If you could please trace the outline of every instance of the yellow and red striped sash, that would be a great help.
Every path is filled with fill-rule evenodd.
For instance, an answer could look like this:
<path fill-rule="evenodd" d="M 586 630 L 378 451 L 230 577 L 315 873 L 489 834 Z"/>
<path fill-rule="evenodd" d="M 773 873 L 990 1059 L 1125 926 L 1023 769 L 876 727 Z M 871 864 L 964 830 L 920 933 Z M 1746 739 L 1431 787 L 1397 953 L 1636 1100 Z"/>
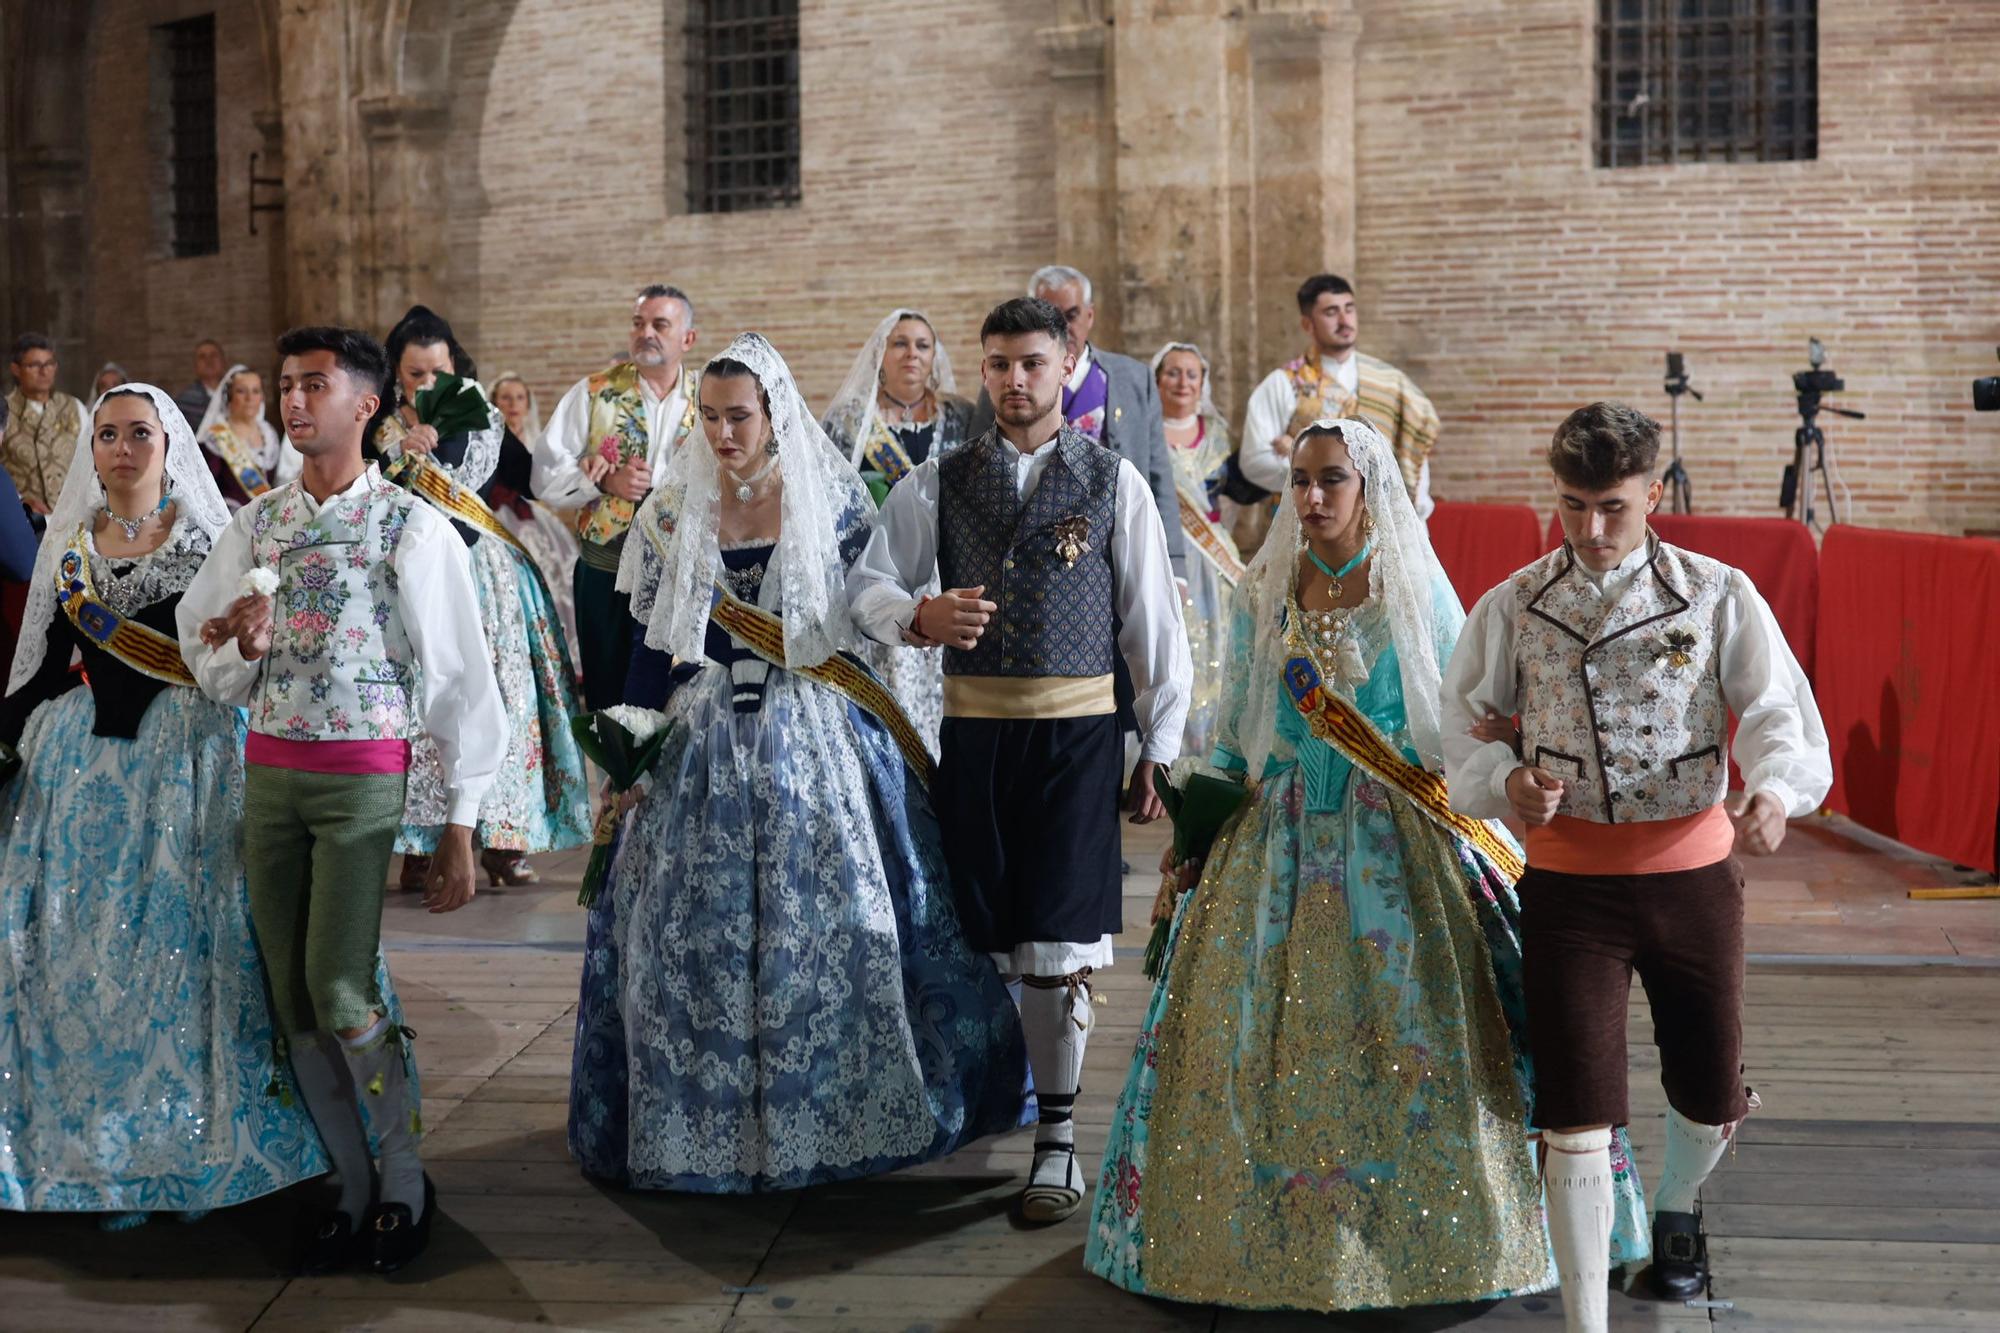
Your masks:
<path fill-rule="evenodd" d="M 932 760 L 922 738 L 890 691 L 855 661 L 839 653 L 821 663 L 806 667 L 792 667 L 785 662 L 783 622 L 779 617 L 733 596 L 718 583 L 712 590 L 710 619 L 772 665 L 801 674 L 829 687 L 876 718 L 888 730 L 919 782 L 928 790 L 933 776 Z"/>
<path fill-rule="evenodd" d="M 1176 487 L 1182 525 L 1186 534 L 1225 583 L 1232 587 L 1240 583 L 1246 572 L 1246 568 L 1233 542 L 1184 491 Z"/>
<path fill-rule="evenodd" d="M 405 451 L 382 469 L 385 477 L 406 487 L 449 515 L 467 523 L 484 534 L 498 538 L 531 560 L 529 553 L 519 540 L 497 517 L 476 493 L 461 486 L 446 472 L 421 454 Z"/>
<path fill-rule="evenodd" d="M 1520 852 L 1492 825 L 1451 809 L 1444 779 L 1412 763 L 1351 705 L 1325 686 L 1311 659 L 1301 655 L 1286 662 L 1283 679 L 1296 707 L 1312 734 L 1332 747 L 1360 769 L 1409 798 L 1427 817 L 1450 833 L 1473 844 L 1510 881 L 1518 880 L 1526 868 Z"/>
<path fill-rule="evenodd" d="M 56 594 L 58 601 L 76 629 L 133 670 L 170 685 L 193 687 L 198 683 L 182 657 L 179 641 L 143 624 L 125 617 L 97 598 L 90 571 L 85 528 L 80 527 L 58 565 Z"/>

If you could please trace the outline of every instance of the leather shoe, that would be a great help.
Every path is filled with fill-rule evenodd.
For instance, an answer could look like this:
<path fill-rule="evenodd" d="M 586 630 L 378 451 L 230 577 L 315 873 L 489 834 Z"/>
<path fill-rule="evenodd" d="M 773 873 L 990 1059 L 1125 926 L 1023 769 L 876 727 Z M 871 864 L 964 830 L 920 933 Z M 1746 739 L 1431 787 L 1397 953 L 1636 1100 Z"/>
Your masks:
<path fill-rule="evenodd" d="M 300 1274 L 305 1276 L 329 1274 L 350 1268 L 360 1257 L 360 1236 L 347 1213 L 336 1209 L 323 1212 L 316 1217 L 305 1237 L 297 1267 Z"/>
<path fill-rule="evenodd" d="M 424 1177 L 424 1198 L 421 1216 L 413 1220 L 406 1205 L 394 1203 L 376 1205 L 371 1211 L 366 1232 L 371 1251 L 370 1266 L 376 1273 L 389 1274 L 398 1271 L 421 1254 L 427 1246 L 436 1209 L 436 1191 L 427 1173 Z"/>
<path fill-rule="evenodd" d="M 1652 1228 L 1653 1261 L 1650 1276 L 1651 1287 L 1662 1299 L 1679 1300 L 1698 1298 L 1706 1294 L 1710 1272 L 1706 1237 L 1702 1230 L 1700 1215 L 1692 1213 L 1660 1212 L 1654 1217 Z"/>

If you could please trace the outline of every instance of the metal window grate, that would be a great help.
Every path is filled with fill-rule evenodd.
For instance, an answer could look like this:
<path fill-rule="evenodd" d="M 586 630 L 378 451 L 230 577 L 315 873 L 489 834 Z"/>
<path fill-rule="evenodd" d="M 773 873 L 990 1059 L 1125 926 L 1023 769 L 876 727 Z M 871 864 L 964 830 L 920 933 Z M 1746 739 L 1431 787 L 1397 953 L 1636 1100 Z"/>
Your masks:
<path fill-rule="evenodd" d="M 1817 157 L 1817 0 L 1599 0 L 1593 136 L 1596 166 L 1619 167 L 1685 162 L 1807 160 Z"/>
<path fill-rule="evenodd" d="M 215 25 L 212 13 L 162 26 L 169 84 L 169 162 L 172 204 L 172 251 L 177 258 L 219 253 L 218 162 L 216 120 Z"/>
<path fill-rule="evenodd" d="M 800 200 L 799 6 L 796 0 L 692 0 L 688 7 L 688 154 L 689 208 L 696 212 L 730 212 L 787 206 Z"/>

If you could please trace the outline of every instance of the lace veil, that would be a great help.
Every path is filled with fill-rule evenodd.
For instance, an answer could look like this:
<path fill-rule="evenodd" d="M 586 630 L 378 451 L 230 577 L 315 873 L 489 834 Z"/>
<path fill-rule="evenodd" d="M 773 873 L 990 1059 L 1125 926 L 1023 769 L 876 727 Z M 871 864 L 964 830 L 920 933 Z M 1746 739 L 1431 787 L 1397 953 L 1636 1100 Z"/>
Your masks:
<path fill-rule="evenodd" d="M 1465 617 L 1409 498 L 1393 448 L 1374 426 L 1356 419 L 1321 418 L 1312 429 L 1338 429 L 1364 482 L 1364 501 L 1375 525 L 1370 593 L 1385 606 L 1399 662 L 1409 738 L 1427 769 L 1441 770 L 1441 657 L 1454 641 Z M 1281 628 L 1303 541 L 1296 510 L 1289 495 L 1282 497 L 1272 528 L 1238 593 L 1245 601 L 1254 629 L 1247 702 L 1237 738 L 1252 775 L 1261 774 L 1275 742 L 1276 711 L 1284 663 L 1290 652 Z"/>
<path fill-rule="evenodd" d="M 45 658 L 48 625 L 56 610 L 55 581 L 60 562 L 79 528 L 92 523 L 105 498 L 92 453 L 93 428 L 79 444 L 39 548 L 6 693 L 12 694 L 33 677 Z M 163 479 L 173 498 L 178 522 L 192 523 L 213 539 L 230 522 L 230 514 L 181 411 L 168 394 L 148 384 L 128 383 L 107 391 L 91 408 L 92 419 L 107 397 L 135 392 L 148 398 L 167 437 Z"/>
<path fill-rule="evenodd" d="M 739 334 L 716 358 L 748 365 L 768 401 L 782 486 L 781 533 L 766 580 L 763 604 L 783 619 L 786 663 L 796 667 L 819 664 L 853 643 L 840 537 L 844 518 L 872 510 L 864 484 L 812 415 L 782 357 L 762 334 Z M 690 440 L 673 452 L 661 479 L 636 516 L 622 556 L 616 587 L 633 596 L 632 614 L 644 623 L 646 645 L 688 661 L 702 658 L 712 589 L 722 573 L 717 533 L 721 484 L 719 463 L 705 441 Z M 775 606 L 768 592 L 774 580 L 779 588 Z"/>
<path fill-rule="evenodd" d="M 880 321 L 852 364 L 825 415 L 825 420 L 843 429 L 851 443 L 850 462 L 859 467 L 863 449 L 879 415 L 878 393 L 880 368 L 889 337 L 895 326 L 904 319 L 918 319 L 933 330 L 934 359 L 927 387 L 940 396 L 957 392 L 951 362 L 931 321 L 922 311 L 898 307 Z"/>

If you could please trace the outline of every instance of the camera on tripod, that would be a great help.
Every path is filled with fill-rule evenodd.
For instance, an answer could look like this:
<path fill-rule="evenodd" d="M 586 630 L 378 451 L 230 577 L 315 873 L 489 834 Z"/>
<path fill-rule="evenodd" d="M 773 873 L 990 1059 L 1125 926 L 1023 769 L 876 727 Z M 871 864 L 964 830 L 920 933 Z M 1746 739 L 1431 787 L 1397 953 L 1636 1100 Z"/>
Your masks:
<path fill-rule="evenodd" d="M 1802 426 L 1795 432 L 1793 461 L 1784 469 L 1779 505 L 1790 516 L 1810 527 L 1818 525 L 1813 484 L 1817 477 L 1832 522 L 1840 522 L 1840 509 L 1834 494 L 1834 472 L 1823 432 L 1817 424 L 1817 417 L 1822 411 L 1862 421 L 1866 413 L 1822 404 L 1822 395 L 1843 391 L 1846 385 L 1836 372 L 1825 367 L 1826 350 L 1818 338 L 1809 339 L 1809 370 L 1792 374 Z"/>
<path fill-rule="evenodd" d="M 1975 411 L 2000 411 L 2000 376 L 1991 376 L 1975 379 L 1973 383 L 1973 402 Z"/>

